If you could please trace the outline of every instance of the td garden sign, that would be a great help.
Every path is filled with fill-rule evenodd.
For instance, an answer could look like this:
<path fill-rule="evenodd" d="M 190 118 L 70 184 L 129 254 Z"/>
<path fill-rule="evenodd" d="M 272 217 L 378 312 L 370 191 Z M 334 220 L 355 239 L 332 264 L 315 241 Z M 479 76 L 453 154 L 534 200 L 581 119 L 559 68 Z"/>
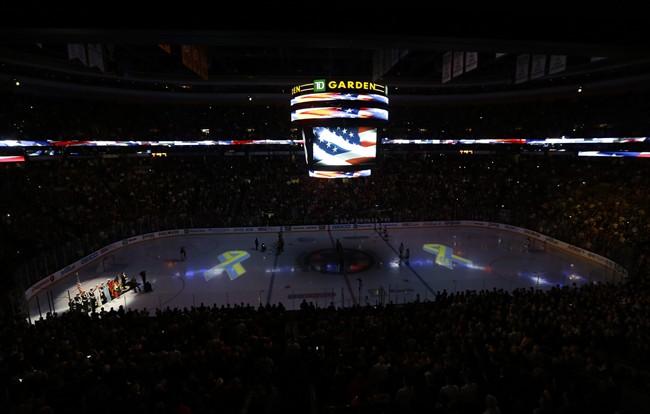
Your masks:
<path fill-rule="evenodd" d="M 387 95 L 387 86 L 376 83 L 367 81 L 351 80 L 336 80 L 318 79 L 310 83 L 294 86 L 292 89 L 292 95 L 296 95 L 304 93 L 312 93 L 338 91 L 359 92 L 369 92 L 381 94 L 385 96 Z"/>

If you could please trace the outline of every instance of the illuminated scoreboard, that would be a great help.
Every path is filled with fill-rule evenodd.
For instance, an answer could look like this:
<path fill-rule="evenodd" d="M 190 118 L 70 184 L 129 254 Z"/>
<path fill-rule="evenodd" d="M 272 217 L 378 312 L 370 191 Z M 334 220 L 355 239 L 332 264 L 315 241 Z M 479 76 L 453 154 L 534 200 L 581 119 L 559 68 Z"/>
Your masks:
<path fill-rule="evenodd" d="M 388 120 L 388 99 L 386 86 L 371 82 L 352 80 L 338 80 L 318 79 L 311 83 L 296 86 L 292 88 L 291 111 L 291 122 L 299 127 L 303 137 L 306 161 L 310 176 L 322 178 L 356 178 L 370 175 L 372 167 L 376 166 L 378 150 L 381 140 L 378 133 Z"/>

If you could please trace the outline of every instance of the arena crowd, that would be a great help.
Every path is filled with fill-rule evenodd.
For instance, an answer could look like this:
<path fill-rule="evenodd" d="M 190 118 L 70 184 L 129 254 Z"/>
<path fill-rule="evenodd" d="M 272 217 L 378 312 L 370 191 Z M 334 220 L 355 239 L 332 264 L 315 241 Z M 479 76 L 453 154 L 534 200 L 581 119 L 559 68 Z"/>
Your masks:
<path fill-rule="evenodd" d="M 650 329 L 648 248 L 650 192 L 647 158 L 598 158 L 501 151 L 485 155 L 429 152 L 416 148 L 399 152 L 384 147 L 379 168 L 363 180 L 323 180 L 307 178 L 301 153 L 269 153 L 265 155 L 196 154 L 162 157 L 65 157 L 19 165 L 1 165 L 2 209 L 0 260 L 19 273 L 18 281 L 41 279 L 54 266 L 74 261 L 108 243 L 132 235 L 169 228 L 315 224 L 374 221 L 471 220 L 499 221 L 527 228 L 613 259 L 629 272 L 623 283 L 557 287 L 545 292 L 530 289 L 438 292 L 434 300 L 395 305 L 318 308 L 304 301 L 299 311 L 286 311 L 283 306 L 255 306 L 248 304 L 220 307 L 204 304 L 193 308 L 136 310 L 119 308 L 94 312 L 72 310 L 29 323 L 20 309 L 21 283 L 11 283 L 12 274 L 3 274 L 4 292 L 0 341 L 1 411 L 9 413 L 73 413 L 121 411 L 143 413 L 443 413 L 447 414 L 518 413 L 641 413 L 650 400 Z M 281 134 L 292 134 L 281 122 L 277 128 L 259 118 L 259 122 Z M 641 124 L 624 130 L 624 117 L 611 128 L 630 133 Z M 30 262 L 28 274 L 21 273 L 23 262 Z M 571 116 L 556 109 L 562 120 Z M 87 125 L 81 113 L 77 125 Z M 595 127 L 593 136 L 605 133 Z M 224 117 L 237 120 L 235 112 Z"/>

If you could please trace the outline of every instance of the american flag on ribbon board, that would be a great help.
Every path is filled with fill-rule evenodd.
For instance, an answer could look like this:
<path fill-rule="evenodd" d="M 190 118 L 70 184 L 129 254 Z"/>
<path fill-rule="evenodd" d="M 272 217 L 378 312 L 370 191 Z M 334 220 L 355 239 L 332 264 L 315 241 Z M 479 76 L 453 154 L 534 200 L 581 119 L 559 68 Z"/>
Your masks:
<path fill-rule="evenodd" d="M 297 96 L 291 99 L 291 105 L 295 105 L 304 103 L 313 102 L 350 101 L 377 102 L 388 104 L 388 97 L 376 94 L 362 94 L 327 92 L 323 92 L 321 93 L 316 93 Z"/>
<path fill-rule="evenodd" d="M 313 157 L 316 166 L 351 166 L 370 163 L 376 158 L 377 138 L 377 129 L 372 127 L 348 127 L 338 126 L 336 127 L 314 127 Z"/>
<path fill-rule="evenodd" d="M 291 122 L 312 119 L 332 119 L 336 118 L 353 119 L 373 119 L 386 121 L 388 118 L 388 111 L 385 109 L 366 107 L 359 108 L 337 107 L 327 106 L 329 107 L 319 107 L 300 109 L 295 110 L 291 112 Z"/>
<path fill-rule="evenodd" d="M 371 169 L 366 170 L 348 171 L 329 171 L 309 170 L 309 177 L 322 178 L 332 179 L 343 178 L 350 178 L 369 177 L 371 174 Z"/>

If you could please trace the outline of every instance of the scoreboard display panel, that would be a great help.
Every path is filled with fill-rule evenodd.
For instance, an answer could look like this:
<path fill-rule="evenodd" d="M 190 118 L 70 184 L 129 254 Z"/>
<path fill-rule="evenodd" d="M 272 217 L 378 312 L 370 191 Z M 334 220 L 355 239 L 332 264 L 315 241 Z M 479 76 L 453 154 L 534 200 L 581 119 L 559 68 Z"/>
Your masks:
<path fill-rule="evenodd" d="M 291 112 L 291 122 L 299 128 L 302 134 L 307 165 L 310 177 L 327 178 L 349 178 L 368 177 L 377 163 L 378 147 L 381 141 L 380 132 L 382 127 L 388 120 L 388 99 L 386 86 L 371 82 L 352 80 L 336 80 L 320 79 L 310 83 L 292 87 Z"/>

